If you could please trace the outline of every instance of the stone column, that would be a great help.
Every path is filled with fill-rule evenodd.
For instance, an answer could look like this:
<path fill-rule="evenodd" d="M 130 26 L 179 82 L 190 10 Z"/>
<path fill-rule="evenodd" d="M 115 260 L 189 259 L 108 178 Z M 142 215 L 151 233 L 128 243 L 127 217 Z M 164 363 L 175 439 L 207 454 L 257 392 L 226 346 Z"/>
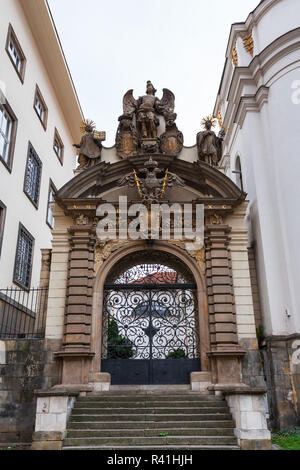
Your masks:
<path fill-rule="evenodd" d="M 40 280 L 39 287 L 42 288 L 48 288 L 49 286 L 50 276 L 51 260 L 52 250 L 50 249 L 41 249 L 41 265 Z"/>
<path fill-rule="evenodd" d="M 228 247 L 230 242 L 230 234 L 231 230 L 229 226 L 221 224 L 211 224 L 206 226 L 205 235 L 206 257 L 206 275 L 208 295 L 210 335 L 211 341 L 211 351 L 209 354 L 212 359 L 212 364 L 214 371 L 214 378 L 217 383 L 232 384 L 236 384 L 241 382 L 241 375 L 240 356 L 245 353 L 241 350 L 238 343 L 235 306 L 232 277 L 231 255 Z"/>
<path fill-rule="evenodd" d="M 94 273 L 94 263 L 95 229 L 92 225 L 88 225 L 88 219 L 81 216 L 77 220 L 77 225 L 73 226 L 69 229 L 71 249 L 69 257 L 69 270 L 64 331 L 63 349 L 56 356 L 62 358 L 62 385 L 67 384 L 88 384 L 90 361 L 94 354 L 91 351 L 92 298 L 92 294 Z"/>

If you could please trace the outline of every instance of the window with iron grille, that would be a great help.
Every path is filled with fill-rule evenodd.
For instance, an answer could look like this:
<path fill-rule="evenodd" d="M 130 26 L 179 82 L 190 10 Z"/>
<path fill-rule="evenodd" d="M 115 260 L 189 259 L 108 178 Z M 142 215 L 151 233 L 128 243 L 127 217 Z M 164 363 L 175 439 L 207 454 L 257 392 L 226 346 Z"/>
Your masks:
<path fill-rule="evenodd" d="M 42 167 L 42 163 L 31 144 L 29 144 L 28 156 L 27 160 L 25 176 L 24 187 L 24 191 L 25 193 L 37 208 L 39 199 L 40 186 Z"/>
<path fill-rule="evenodd" d="M 23 288 L 28 289 L 30 288 L 32 266 L 33 254 L 34 243 L 34 239 L 21 223 L 19 226 L 19 231 L 17 245 L 15 261 L 14 274 L 13 282 Z"/>

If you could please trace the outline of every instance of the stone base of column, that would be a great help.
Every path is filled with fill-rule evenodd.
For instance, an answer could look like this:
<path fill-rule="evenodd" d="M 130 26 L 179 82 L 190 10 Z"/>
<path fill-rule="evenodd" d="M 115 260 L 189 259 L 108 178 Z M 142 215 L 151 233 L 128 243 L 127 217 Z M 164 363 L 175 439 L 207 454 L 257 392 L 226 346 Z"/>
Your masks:
<path fill-rule="evenodd" d="M 206 354 L 212 359 L 212 365 L 214 372 L 215 370 L 216 382 L 219 384 L 233 384 L 242 383 L 242 376 L 241 359 L 246 353 L 246 352 L 237 348 L 235 350 L 234 348 L 230 350 L 225 350 L 212 351 Z"/>
<path fill-rule="evenodd" d="M 60 351 L 62 352 L 55 353 L 55 357 L 61 360 L 61 384 L 58 384 L 63 386 L 73 384 L 71 385 L 75 385 L 88 384 L 89 380 L 89 376 L 92 358 L 94 357 L 94 353 L 89 352 L 85 351 L 81 352 L 77 351 Z"/>

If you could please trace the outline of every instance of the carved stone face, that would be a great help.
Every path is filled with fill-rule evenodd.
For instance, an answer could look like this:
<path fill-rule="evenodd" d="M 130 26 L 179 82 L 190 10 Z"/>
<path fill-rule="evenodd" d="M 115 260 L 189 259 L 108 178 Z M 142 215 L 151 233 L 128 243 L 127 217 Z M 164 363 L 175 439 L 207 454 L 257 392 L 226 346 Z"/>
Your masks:
<path fill-rule="evenodd" d="M 205 123 L 205 128 L 208 130 L 210 130 L 212 126 L 212 122 L 209 120 L 208 119 Z"/>

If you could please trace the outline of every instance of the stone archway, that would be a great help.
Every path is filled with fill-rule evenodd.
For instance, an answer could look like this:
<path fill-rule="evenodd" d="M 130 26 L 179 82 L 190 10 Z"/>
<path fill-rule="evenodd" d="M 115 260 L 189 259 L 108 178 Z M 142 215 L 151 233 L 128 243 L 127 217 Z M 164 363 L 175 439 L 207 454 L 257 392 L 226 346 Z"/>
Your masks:
<path fill-rule="evenodd" d="M 126 243 L 122 246 L 118 245 L 117 250 L 111 253 L 108 257 L 101 265 L 98 270 L 95 280 L 94 286 L 93 305 L 92 342 L 92 348 L 95 352 L 92 364 L 93 373 L 97 374 L 101 368 L 101 342 L 103 319 L 103 302 L 104 298 L 103 294 L 105 285 L 109 275 L 118 267 L 121 261 L 132 254 L 149 252 L 154 250 L 179 261 L 188 271 L 192 277 L 195 283 L 195 293 L 197 316 L 197 335 L 199 338 L 199 370 L 206 371 L 210 369 L 210 364 L 206 354 L 210 349 L 207 299 L 205 279 L 195 259 L 181 248 L 166 242 L 156 242 L 150 245 L 143 241 L 133 243 Z M 113 244 L 111 248 L 113 251 Z"/>

